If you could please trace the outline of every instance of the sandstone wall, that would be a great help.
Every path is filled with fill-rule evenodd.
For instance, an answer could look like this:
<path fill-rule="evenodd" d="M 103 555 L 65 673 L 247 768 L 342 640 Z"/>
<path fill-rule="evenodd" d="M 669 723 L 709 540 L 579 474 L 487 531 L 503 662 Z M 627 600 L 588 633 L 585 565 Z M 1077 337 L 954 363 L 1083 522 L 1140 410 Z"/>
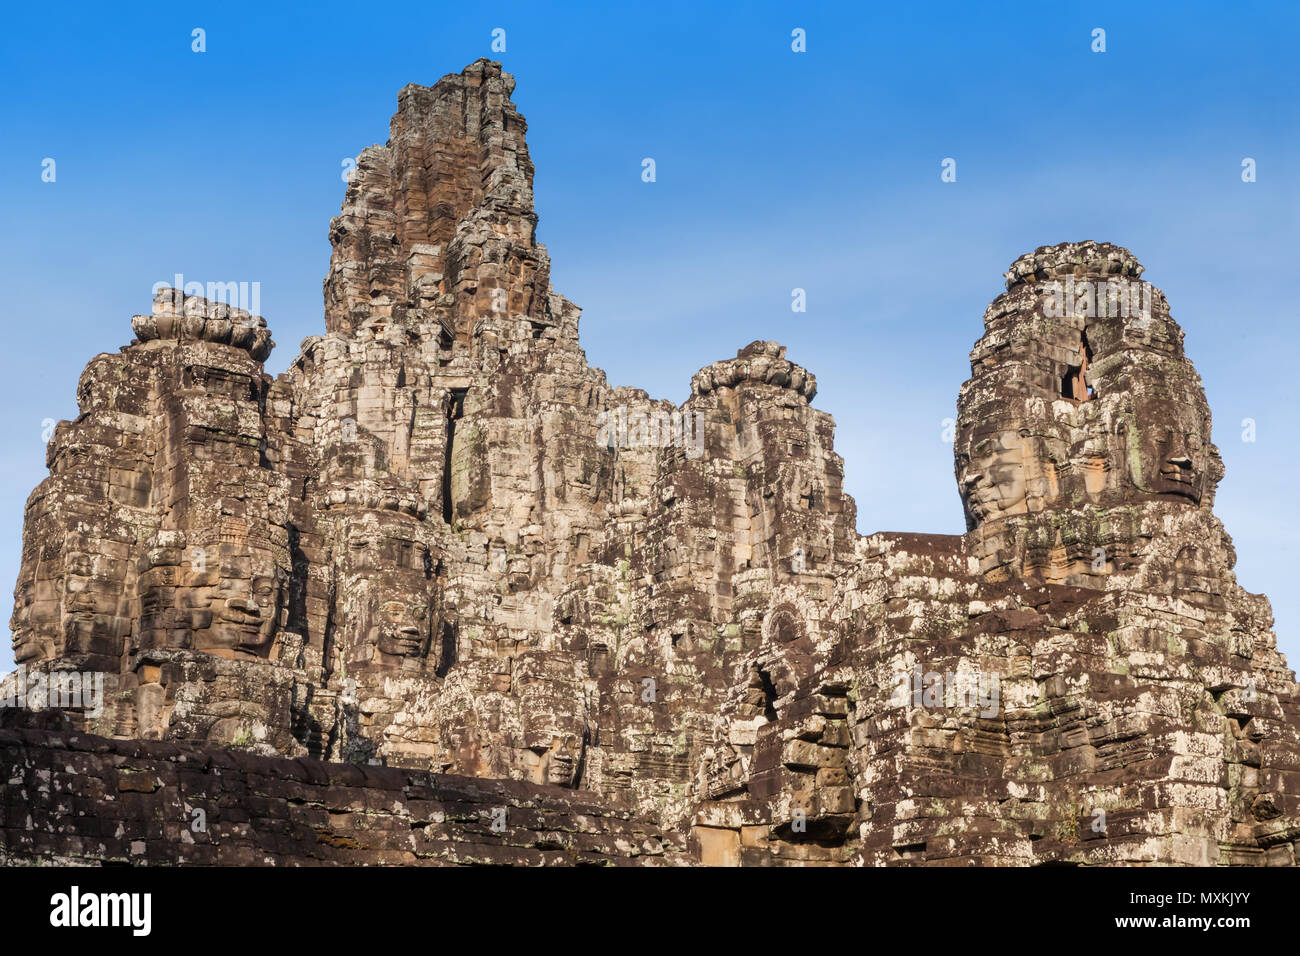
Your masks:
<path fill-rule="evenodd" d="M 115 740 L 85 734 L 0 728 L 0 762 L 6 779 L 0 809 L 0 865 L 46 864 L 351 865 L 662 865 L 684 860 L 681 848 L 651 823 L 610 807 L 590 793 L 504 780 L 486 780 L 380 767 L 263 757 L 232 749 L 203 749 L 164 742 Z"/>

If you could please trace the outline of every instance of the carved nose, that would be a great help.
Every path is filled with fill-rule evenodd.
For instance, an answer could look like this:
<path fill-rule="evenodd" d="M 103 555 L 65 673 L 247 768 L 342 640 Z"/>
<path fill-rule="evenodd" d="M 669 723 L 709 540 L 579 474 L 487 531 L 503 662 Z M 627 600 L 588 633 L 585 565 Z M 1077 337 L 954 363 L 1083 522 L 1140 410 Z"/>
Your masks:
<path fill-rule="evenodd" d="M 1192 467 L 1192 462 L 1189 457 L 1181 456 L 1175 456 L 1167 459 L 1167 463 L 1180 470 L 1189 469 Z"/>

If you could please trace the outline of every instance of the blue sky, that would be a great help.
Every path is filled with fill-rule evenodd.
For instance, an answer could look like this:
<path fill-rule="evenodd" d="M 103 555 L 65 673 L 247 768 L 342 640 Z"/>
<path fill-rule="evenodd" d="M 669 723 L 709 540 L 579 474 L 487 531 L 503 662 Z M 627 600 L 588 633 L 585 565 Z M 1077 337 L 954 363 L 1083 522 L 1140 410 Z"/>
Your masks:
<path fill-rule="evenodd" d="M 1207 391 L 1227 471 L 1217 508 L 1237 546 L 1240 583 L 1272 598 L 1282 650 L 1300 659 L 1300 602 L 1291 583 L 1300 527 L 1292 484 L 1300 463 L 1295 384 L 1300 363 L 1295 257 L 1298 236 L 1295 38 L 1300 17 L 1294 4 L 934 3 L 877 11 L 862 3 L 740 4 L 714 11 L 692 2 L 599 6 L 532 4 L 313 4 L 299 13 L 253 4 L 22 5 L 9 10 L 1 39 L 0 260 L 9 306 L 0 382 L 7 411 L 0 424 L 0 581 L 16 580 L 24 499 L 45 474 L 42 420 L 74 417 L 76 379 L 89 358 L 130 341 L 130 315 L 149 310 L 150 286 L 179 272 L 202 281 L 256 281 L 277 346 L 267 369 L 282 372 L 304 337 L 321 331 L 328 220 L 340 209 L 342 160 L 385 138 L 400 87 L 429 83 L 483 55 L 499 59 L 519 80 L 514 99 L 529 122 L 540 232 L 553 258 L 553 286 L 583 308 L 582 344 L 611 380 L 681 402 L 694 370 L 758 338 L 777 339 L 819 377 L 818 405 L 833 414 L 861 529 L 957 533 L 965 529 L 941 422 L 952 414 L 986 303 L 999 293 L 1008 263 L 1037 245 L 1092 238 L 1129 246 L 1169 297 Z M 790 312 L 792 288 L 807 290 L 807 313 Z M 957 182 L 939 181 L 943 158 L 957 160 Z M 790 51 L 793 28 L 807 31 L 807 53 Z M 1242 158 L 1256 160 L 1257 182 L 1241 182 Z M 657 182 L 641 182 L 644 157 L 656 159 Z M 206 30 L 206 53 L 191 52 L 193 28 Z M 1242 442 L 1242 418 L 1256 420 L 1257 441 Z M 1091 52 L 1093 29 L 1106 30 L 1106 53 Z M 494 28 L 506 30 L 506 52 L 490 50 Z M 56 160 L 56 182 L 40 180 L 45 157 Z"/>

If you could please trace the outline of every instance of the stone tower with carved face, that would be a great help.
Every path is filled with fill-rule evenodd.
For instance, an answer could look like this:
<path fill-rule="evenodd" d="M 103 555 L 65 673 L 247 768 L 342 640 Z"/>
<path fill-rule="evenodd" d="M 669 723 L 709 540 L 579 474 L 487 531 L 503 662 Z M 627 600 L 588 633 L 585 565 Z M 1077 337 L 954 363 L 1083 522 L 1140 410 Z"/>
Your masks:
<path fill-rule="evenodd" d="M 1210 436 L 1210 413 L 1199 377 L 1183 350 L 1183 332 L 1172 318 L 1165 295 L 1140 279 L 1143 268 L 1128 251 L 1105 243 L 1083 242 L 1041 248 L 1018 259 L 1007 274 L 1007 288 L 985 311 L 985 332 L 971 354 L 972 374 L 959 393 L 955 457 L 956 475 L 967 517 L 968 537 L 986 575 L 1086 585 L 1115 575 L 1153 571 L 1150 564 L 1195 547 L 1198 560 L 1229 571 L 1233 562 L 1229 543 L 1212 511 L 1215 488 L 1224 471 Z"/>

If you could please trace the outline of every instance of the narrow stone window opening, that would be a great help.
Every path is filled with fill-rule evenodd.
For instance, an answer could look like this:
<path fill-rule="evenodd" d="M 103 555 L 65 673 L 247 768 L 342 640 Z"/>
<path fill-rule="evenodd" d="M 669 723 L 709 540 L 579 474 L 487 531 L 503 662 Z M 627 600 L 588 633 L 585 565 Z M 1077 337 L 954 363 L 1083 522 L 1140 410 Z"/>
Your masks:
<path fill-rule="evenodd" d="M 437 677 L 445 677 L 451 668 L 456 662 L 457 646 L 454 628 L 450 623 L 444 622 L 441 629 L 440 642 L 439 661 L 435 671 Z"/>
<path fill-rule="evenodd" d="M 1088 368 L 1092 358 L 1092 353 L 1085 331 L 1081 336 L 1078 355 L 1078 364 L 1067 365 L 1060 387 L 1062 397 L 1080 403 L 1096 398 L 1095 390 L 1088 384 Z"/>
<path fill-rule="evenodd" d="M 776 689 L 767 671 L 759 670 L 758 675 L 760 680 L 764 698 L 764 716 L 769 721 L 776 721 L 778 716 L 775 706 L 775 702 L 778 696 Z"/>
<path fill-rule="evenodd" d="M 452 333 L 445 325 L 440 328 L 438 339 L 439 357 L 438 359 L 440 367 L 444 367 L 450 363 L 454 341 Z"/>

